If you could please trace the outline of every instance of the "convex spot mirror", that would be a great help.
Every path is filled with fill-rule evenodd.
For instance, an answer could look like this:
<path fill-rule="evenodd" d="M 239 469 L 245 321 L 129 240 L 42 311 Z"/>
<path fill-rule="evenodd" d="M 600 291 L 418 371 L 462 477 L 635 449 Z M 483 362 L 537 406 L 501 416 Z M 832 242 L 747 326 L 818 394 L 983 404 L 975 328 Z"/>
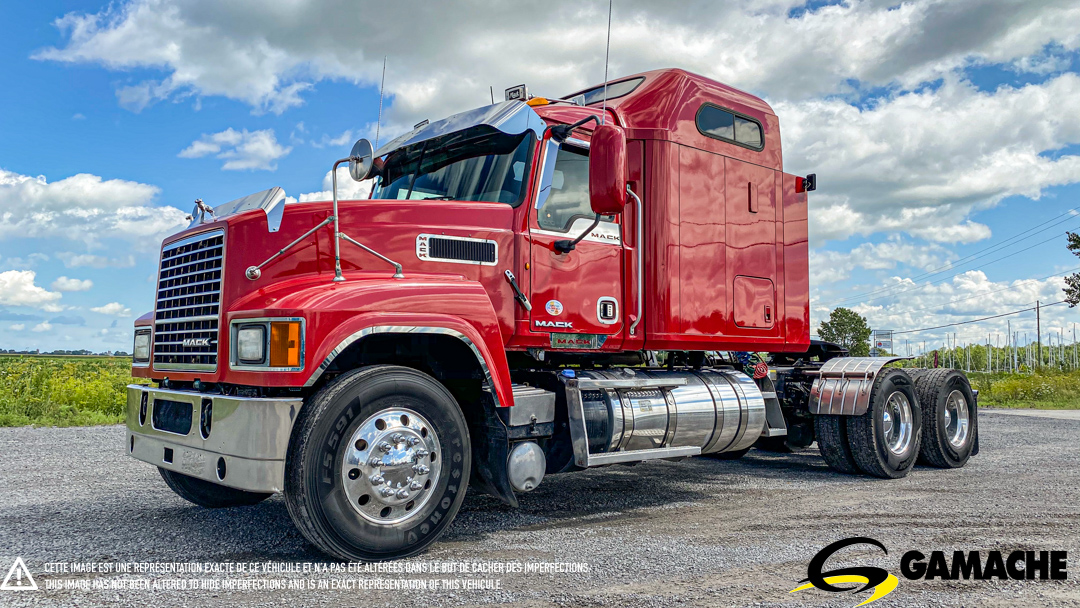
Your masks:
<path fill-rule="evenodd" d="M 354 145 L 350 153 L 349 166 L 350 176 L 356 181 L 361 181 L 368 178 L 372 172 L 374 157 L 374 151 L 372 145 L 368 139 L 360 139 Z"/>
<path fill-rule="evenodd" d="M 621 213 L 627 201 L 627 147 L 625 133 L 622 128 L 612 125 L 600 125 L 592 132 L 589 155 L 589 186 L 591 206 L 594 213 L 601 215 L 611 215 Z"/>

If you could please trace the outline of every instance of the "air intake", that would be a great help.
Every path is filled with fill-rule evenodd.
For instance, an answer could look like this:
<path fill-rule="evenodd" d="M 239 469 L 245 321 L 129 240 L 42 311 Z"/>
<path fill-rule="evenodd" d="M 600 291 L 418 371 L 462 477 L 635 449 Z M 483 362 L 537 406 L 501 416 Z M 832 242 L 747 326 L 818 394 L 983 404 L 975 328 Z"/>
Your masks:
<path fill-rule="evenodd" d="M 495 265 L 498 260 L 498 249 L 496 241 L 461 237 L 456 237 L 441 235 L 422 234 L 417 236 L 416 247 L 416 256 L 423 261 L 428 261 L 486 265 Z"/>

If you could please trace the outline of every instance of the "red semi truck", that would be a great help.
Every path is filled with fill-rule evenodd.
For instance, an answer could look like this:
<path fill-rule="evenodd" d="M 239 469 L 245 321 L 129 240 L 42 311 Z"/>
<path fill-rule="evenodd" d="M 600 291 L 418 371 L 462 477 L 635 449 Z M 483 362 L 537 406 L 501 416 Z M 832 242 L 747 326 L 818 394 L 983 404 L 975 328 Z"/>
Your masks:
<path fill-rule="evenodd" d="M 127 451 L 154 466 L 178 495 L 204 508 L 249 505 L 282 491 L 291 517 L 304 536 L 325 553 L 343 560 L 385 560 L 416 554 L 434 541 L 454 518 L 469 487 L 513 504 L 550 474 L 606 465 L 697 456 L 737 458 L 753 447 L 791 451 L 817 442 L 827 466 L 845 473 L 901 478 L 919 461 L 939 467 L 960 467 L 978 450 L 976 399 L 964 375 L 953 370 L 905 370 L 885 366 L 894 359 L 849 357 L 840 347 L 810 340 L 807 195 L 817 180 L 783 173 L 778 117 L 760 98 L 682 70 L 666 69 L 626 77 L 559 99 L 532 98 L 523 86 L 508 90 L 506 101 L 421 125 L 376 150 L 364 139 L 334 165 L 333 201 L 289 203 L 279 187 L 212 208 L 198 201 L 189 228 L 163 241 L 155 310 L 136 321 L 133 374 L 157 383 L 128 387 Z M 374 180 L 370 200 L 337 201 L 337 167 L 345 163 L 355 180 Z"/>

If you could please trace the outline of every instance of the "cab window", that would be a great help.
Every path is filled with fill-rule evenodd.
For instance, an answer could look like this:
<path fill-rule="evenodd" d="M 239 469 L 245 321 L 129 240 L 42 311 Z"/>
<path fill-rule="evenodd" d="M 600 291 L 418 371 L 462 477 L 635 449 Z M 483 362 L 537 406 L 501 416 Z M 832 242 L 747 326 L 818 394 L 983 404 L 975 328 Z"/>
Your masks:
<path fill-rule="evenodd" d="M 587 150 L 564 146 L 557 153 L 550 191 L 550 195 L 538 211 L 537 221 L 540 228 L 563 232 L 567 232 L 577 217 L 590 219 L 594 217 L 591 207 L 589 192 L 588 154 Z"/>

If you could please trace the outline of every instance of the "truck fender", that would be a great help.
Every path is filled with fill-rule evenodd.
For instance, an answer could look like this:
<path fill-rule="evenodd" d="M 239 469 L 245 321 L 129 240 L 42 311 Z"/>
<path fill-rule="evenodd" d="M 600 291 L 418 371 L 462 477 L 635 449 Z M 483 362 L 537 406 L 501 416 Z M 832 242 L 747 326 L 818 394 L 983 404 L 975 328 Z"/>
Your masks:
<path fill-rule="evenodd" d="M 323 342 L 329 350 L 321 357 L 322 361 L 305 383 L 307 387 L 313 386 L 340 354 L 353 343 L 373 334 L 400 334 L 423 333 L 447 335 L 458 339 L 465 343 L 477 358 L 497 408 L 513 406 L 513 398 L 506 357 L 497 325 L 490 326 L 496 335 L 484 337 L 472 324 L 452 315 L 426 314 L 371 313 L 354 317 L 331 332 Z"/>
<path fill-rule="evenodd" d="M 859 416 L 866 413 L 875 379 L 884 366 L 895 361 L 907 359 L 909 357 L 838 357 L 829 360 L 821 367 L 811 389 L 811 393 L 808 405 L 809 413 L 817 415 L 836 415 Z"/>

